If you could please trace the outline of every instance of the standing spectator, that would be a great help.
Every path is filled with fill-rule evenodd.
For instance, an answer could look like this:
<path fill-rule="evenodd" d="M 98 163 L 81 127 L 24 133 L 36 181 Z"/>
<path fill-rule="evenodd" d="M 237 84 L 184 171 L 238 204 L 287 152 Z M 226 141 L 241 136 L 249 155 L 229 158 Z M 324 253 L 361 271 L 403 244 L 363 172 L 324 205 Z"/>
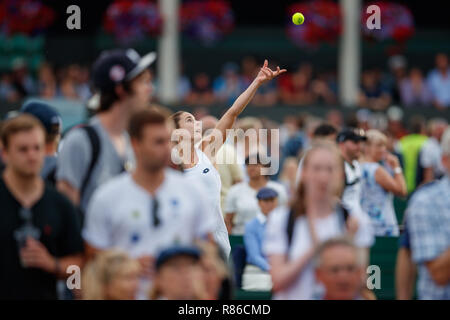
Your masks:
<path fill-rule="evenodd" d="M 71 130 L 64 139 L 58 158 L 56 177 L 58 190 L 67 195 L 72 202 L 80 207 L 83 212 L 86 210 L 89 199 L 96 188 L 111 178 L 132 167 L 134 158 L 126 129 L 131 113 L 149 104 L 152 92 L 150 74 L 147 69 L 155 59 L 155 54 L 151 53 L 141 58 L 133 49 L 124 50 L 118 49 L 102 53 L 93 66 L 93 78 L 94 86 L 100 91 L 100 106 L 95 116 L 90 120 L 89 125 Z"/>
<path fill-rule="evenodd" d="M 187 103 L 191 105 L 209 105 L 213 103 L 215 98 L 214 97 L 213 91 L 211 87 L 211 82 L 209 76 L 204 72 L 200 72 L 195 75 L 193 79 L 193 84 L 192 89 L 190 93 L 187 98 Z"/>
<path fill-rule="evenodd" d="M 439 179 L 445 174 L 445 170 L 442 164 L 441 159 L 441 148 L 440 144 L 442 136 L 446 129 L 448 125 L 447 120 L 439 118 L 435 119 L 431 119 L 428 124 L 428 130 L 429 138 L 424 144 L 420 152 L 420 164 L 423 169 L 423 183 L 427 183 L 435 179 Z"/>
<path fill-rule="evenodd" d="M 431 102 L 431 94 L 423 78 L 421 70 L 417 68 L 413 68 L 410 72 L 408 78 L 402 80 L 400 84 L 400 90 L 401 104 L 406 107 L 417 106 L 422 106 L 427 107 Z"/>
<path fill-rule="evenodd" d="M 322 296 L 315 277 L 312 259 L 316 249 L 320 242 L 339 235 L 347 234 L 355 238 L 355 242 L 360 248 L 365 246 L 362 235 L 368 231 L 359 223 L 359 219 L 348 216 L 343 208 L 336 202 L 343 188 L 343 169 L 342 161 L 335 146 L 329 142 L 322 142 L 313 146 L 305 156 L 301 182 L 297 190 L 296 197 L 289 208 L 284 207 L 276 208 L 269 216 L 264 247 L 264 252 L 268 256 L 272 278 L 274 295 L 274 299 L 312 299 Z"/>
<path fill-rule="evenodd" d="M 316 127 L 313 133 L 313 138 L 312 145 L 315 143 L 322 141 L 320 140 L 336 141 L 337 129 L 332 125 L 327 123 L 323 123 Z M 295 188 L 297 188 L 300 183 L 302 173 L 303 161 L 306 154 L 311 147 L 309 147 L 303 151 L 303 153 L 298 165 L 297 170 L 295 177 Z"/>
<path fill-rule="evenodd" d="M 269 272 L 270 268 L 267 258 L 263 252 L 263 245 L 265 238 L 265 231 L 267 218 L 270 212 L 277 207 L 277 203 L 278 193 L 273 189 L 266 187 L 259 189 L 257 196 L 259 209 L 255 218 L 251 220 L 245 225 L 244 242 L 246 254 L 246 260 L 247 264 L 244 270 L 242 288 L 245 290 L 270 291 L 272 286 Z"/>
<path fill-rule="evenodd" d="M 57 151 L 62 129 L 62 120 L 58 112 L 49 105 L 42 102 L 28 102 L 22 108 L 22 112 L 30 114 L 36 117 L 42 124 L 46 131 L 45 142 L 45 157 L 43 166 L 41 171 L 41 175 L 43 179 L 49 182 L 53 185 L 56 183 L 55 178 L 57 159 Z"/>
<path fill-rule="evenodd" d="M 138 289 L 139 277 L 141 267 L 137 261 L 129 257 L 126 253 L 119 250 L 109 250 L 98 254 L 94 259 L 87 263 L 82 274 L 82 298 L 86 300 L 134 300 Z"/>
<path fill-rule="evenodd" d="M 362 73 L 362 79 L 361 88 L 359 96 L 359 106 L 367 108 L 373 110 L 382 110 L 386 109 L 389 105 L 391 101 L 391 97 L 388 91 L 383 88 L 380 82 L 377 77 L 375 70 L 367 70 Z"/>
<path fill-rule="evenodd" d="M 289 200 L 294 196 L 297 184 L 296 183 L 296 175 L 298 166 L 298 162 L 297 158 L 291 157 L 289 157 L 284 160 L 283 167 L 280 174 L 279 181 L 280 183 L 284 185 L 284 186 L 287 191 L 287 195 Z"/>
<path fill-rule="evenodd" d="M 255 164 L 250 163 L 250 155 L 245 161 L 249 181 L 239 183 L 231 187 L 226 198 L 225 207 L 225 219 L 229 233 L 235 235 L 244 235 L 245 224 L 257 216 L 259 209 L 256 197 L 258 190 L 264 187 L 268 187 L 274 189 L 278 194 L 278 205 L 283 206 L 287 204 L 287 194 L 284 186 L 279 183 L 273 181 L 269 181 L 267 176 L 262 175 L 262 169 L 264 166 L 261 162 L 261 158 L 258 153 L 256 157 L 257 160 Z"/>
<path fill-rule="evenodd" d="M 88 256 L 93 256 L 99 251 L 115 247 L 126 251 L 133 258 L 138 259 L 143 268 L 138 296 L 141 299 L 146 297 L 150 286 L 153 261 L 161 250 L 174 244 L 191 245 L 194 240 L 207 239 L 212 240 L 212 233 L 214 229 L 214 218 L 208 210 L 208 204 L 201 195 L 205 192 L 182 174 L 166 167 L 170 158 L 170 137 L 165 116 L 150 110 L 142 110 L 130 117 L 129 130 L 136 159 L 136 170 L 132 173 L 124 173 L 112 179 L 97 189 L 90 202 L 86 215 L 86 221 L 83 231 Z"/>
<path fill-rule="evenodd" d="M 368 213 L 374 229 L 375 236 L 399 236 L 399 231 L 398 224 L 393 203 L 393 195 L 405 197 L 407 194 L 406 184 L 398 158 L 386 151 L 387 143 L 387 137 L 378 130 L 372 129 L 367 131 L 367 141 L 364 149 L 363 160 L 361 163 L 362 176 L 361 199 L 361 204 L 363 211 Z M 385 168 L 381 163 L 383 161 L 389 166 Z"/>
<path fill-rule="evenodd" d="M 364 284 L 362 280 L 364 274 L 364 270 L 358 258 L 358 249 L 352 242 L 345 238 L 336 238 L 328 240 L 321 244 L 317 250 L 315 265 L 315 274 L 318 281 L 322 283 L 324 287 L 324 293 L 322 300 L 362 300 L 361 294 L 361 290 Z"/>
<path fill-rule="evenodd" d="M 413 260 L 418 266 L 418 298 L 424 300 L 430 299 L 437 300 L 450 300 L 450 234 L 449 230 L 450 222 L 450 179 L 450 129 L 447 129 L 443 136 L 441 144 L 442 148 L 442 162 L 447 174 L 439 180 L 422 187 L 414 193 L 410 200 L 406 214 L 406 218 L 408 229 L 410 233 L 411 250 Z"/>
<path fill-rule="evenodd" d="M 415 115 L 410 118 L 409 123 L 409 128 L 410 134 L 402 137 L 397 145 L 397 150 L 402 156 L 404 163 L 404 169 L 408 192 L 409 194 L 415 190 L 416 186 L 420 184 L 423 178 L 423 173 L 420 166 L 420 153 L 423 146 L 428 138 L 426 135 L 425 120 L 422 116 Z"/>
<path fill-rule="evenodd" d="M 362 142 L 367 140 L 364 130 L 347 128 L 341 131 L 336 138 L 339 150 L 344 162 L 344 190 L 341 198 L 343 204 L 349 211 L 349 212 L 357 217 L 362 225 L 361 227 L 367 228 L 367 232 L 364 233 L 364 243 L 366 248 L 370 248 L 374 242 L 374 236 L 369 215 L 361 208 L 361 200 L 362 196 L 361 192 L 362 182 L 362 174 L 360 164 L 358 160 L 361 154 L 361 146 Z M 366 253 L 365 261 L 368 262 L 368 250 Z"/>
<path fill-rule="evenodd" d="M 1 131 L 2 154 L 6 167 L 0 179 L 0 202 L 2 208 L 0 218 L 0 250 L 1 256 L 0 283 L 1 281 L 0 299 L 57 299 L 56 283 L 58 278 L 63 278 L 67 276 L 66 270 L 71 265 L 82 266 L 83 245 L 80 234 L 80 221 L 74 206 L 53 188 L 44 182 L 40 175 L 45 155 L 45 131 L 39 120 L 26 113 L 6 121 L 2 126 Z"/>
<path fill-rule="evenodd" d="M 199 249 L 195 247 L 188 247 L 176 246 L 165 249 L 158 256 L 155 265 L 156 272 L 154 281 L 155 283 L 150 295 L 150 299 L 155 300 L 203 300 L 207 299 L 207 293 L 204 280 L 203 273 L 200 261 L 201 257 L 201 253 Z"/>
<path fill-rule="evenodd" d="M 432 95 L 433 103 L 436 108 L 441 109 L 450 107 L 450 69 L 447 55 L 443 53 L 438 53 L 435 60 L 436 64 L 436 68 L 429 73 L 427 81 L 429 87 Z"/>

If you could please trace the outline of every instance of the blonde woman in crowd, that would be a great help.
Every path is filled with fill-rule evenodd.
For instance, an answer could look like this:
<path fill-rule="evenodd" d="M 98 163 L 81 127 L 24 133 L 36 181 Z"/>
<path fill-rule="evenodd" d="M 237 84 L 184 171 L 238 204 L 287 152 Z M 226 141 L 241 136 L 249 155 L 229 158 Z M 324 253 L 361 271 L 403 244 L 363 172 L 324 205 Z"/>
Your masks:
<path fill-rule="evenodd" d="M 117 250 L 108 250 L 99 253 L 95 258 L 88 263 L 82 272 L 82 298 L 85 300 L 134 300 L 138 290 L 138 282 L 140 270 L 140 265 L 136 260 L 132 259 L 124 252 Z"/>
<path fill-rule="evenodd" d="M 387 151 L 388 139 L 383 133 L 375 129 L 371 129 L 366 132 L 367 141 L 364 150 L 363 158 L 361 162 L 362 178 L 362 193 L 361 204 L 364 212 L 367 212 L 371 220 L 376 236 L 399 236 L 399 229 L 393 203 L 393 195 L 400 196 L 406 196 L 407 192 L 406 183 L 398 158 Z"/>
<path fill-rule="evenodd" d="M 264 250 L 269 260 L 273 285 L 274 299 L 288 300 L 321 298 L 324 292 L 315 277 L 312 259 L 317 246 L 322 242 L 333 237 L 344 235 L 350 236 L 358 247 L 362 247 L 361 237 L 365 231 L 363 227 L 359 227 L 358 220 L 347 213 L 339 203 L 339 198 L 342 192 L 344 179 L 342 159 L 333 143 L 324 141 L 313 145 L 305 156 L 302 171 L 302 177 L 294 199 L 290 207 L 277 208 L 269 215 Z"/>

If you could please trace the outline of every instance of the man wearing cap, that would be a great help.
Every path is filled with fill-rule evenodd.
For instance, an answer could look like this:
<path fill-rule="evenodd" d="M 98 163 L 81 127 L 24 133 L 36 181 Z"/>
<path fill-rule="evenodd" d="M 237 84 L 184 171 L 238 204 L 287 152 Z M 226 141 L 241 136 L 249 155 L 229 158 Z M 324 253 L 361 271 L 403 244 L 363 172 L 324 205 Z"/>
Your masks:
<path fill-rule="evenodd" d="M 22 108 L 22 112 L 30 114 L 37 118 L 42 124 L 46 132 L 45 141 L 45 157 L 43 166 L 41 170 L 41 174 L 42 178 L 54 184 L 55 175 L 57 160 L 57 150 L 59 141 L 61 136 L 62 124 L 62 120 L 58 112 L 45 102 L 27 102 Z"/>
<path fill-rule="evenodd" d="M 71 131 L 64 140 L 58 159 L 58 166 L 56 176 L 58 189 L 65 194 L 84 211 L 93 192 L 98 186 L 127 169 L 133 166 L 134 158 L 128 135 L 126 133 L 126 129 L 130 115 L 136 110 L 143 108 L 149 104 L 152 92 L 151 75 L 147 68 L 156 60 L 156 53 L 150 53 L 141 58 L 135 50 L 131 49 L 126 50 L 118 49 L 103 52 L 94 64 L 93 69 L 93 83 L 99 95 L 99 104 L 96 115 L 91 119 L 88 126 L 92 130 L 85 130 L 78 128 Z M 98 159 L 92 164 L 95 154 Z"/>
<path fill-rule="evenodd" d="M 278 194 L 273 188 L 265 187 L 259 190 L 256 196 L 258 200 L 259 210 L 255 218 L 245 225 L 244 242 L 246 253 L 246 260 L 247 264 L 244 271 L 243 280 L 243 289 L 248 290 L 269 291 L 272 287 L 269 271 L 270 267 L 266 257 L 263 253 L 262 247 L 265 237 L 266 220 L 270 212 L 277 207 Z"/>
<path fill-rule="evenodd" d="M 149 299 L 170 300 L 203 300 L 207 299 L 207 295 L 200 262 L 201 254 L 199 248 L 188 246 L 174 246 L 161 251 L 157 258 L 155 265 L 156 272 L 154 285 L 151 291 Z"/>
<path fill-rule="evenodd" d="M 363 228 L 367 228 L 368 232 L 365 232 L 365 242 L 368 248 L 374 243 L 374 237 L 372 228 L 370 226 L 370 220 L 367 213 L 364 212 L 361 206 L 361 182 L 362 174 L 359 162 L 358 161 L 361 151 L 361 142 L 366 141 L 367 139 L 363 130 L 354 128 L 347 128 L 338 133 L 336 140 L 341 154 L 344 161 L 345 171 L 345 179 L 344 190 L 342 196 L 342 203 L 349 211 L 353 215 L 358 219 L 360 224 L 364 224 Z"/>

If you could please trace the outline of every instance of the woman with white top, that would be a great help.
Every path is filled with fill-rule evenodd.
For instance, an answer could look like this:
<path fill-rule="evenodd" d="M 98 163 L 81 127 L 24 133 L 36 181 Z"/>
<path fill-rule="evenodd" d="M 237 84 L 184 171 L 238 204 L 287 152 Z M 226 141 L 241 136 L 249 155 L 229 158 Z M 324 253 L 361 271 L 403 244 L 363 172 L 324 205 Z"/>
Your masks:
<path fill-rule="evenodd" d="M 339 203 L 339 198 L 342 192 L 344 179 L 343 164 L 336 147 L 333 143 L 323 141 L 312 146 L 305 156 L 303 165 L 302 178 L 294 199 L 290 207 L 276 208 L 269 216 L 264 247 L 265 254 L 268 256 L 273 285 L 274 299 L 292 300 L 299 299 L 319 299 L 323 293 L 323 289 L 316 279 L 312 259 L 317 246 L 322 242 L 343 234 L 351 237 L 359 248 L 363 247 L 362 234 L 367 231 L 360 227 L 356 218 L 348 216 L 347 212 Z"/>
<path fill-rule="evenodd" d="M 364 150 L 363 161 L 361 162 L 362 178 L 362 191 L 361 204 L 364 211 L 367 212 L 371 220 L 374 230 L 376 236 L 399 236 L 399 230 L 393 203 L 393 195 L 400 196 L 407 196 L 407 191 L 406 184 L 398 158 L 394 155 L 387 152 L 387 138 L 382 132 L 373 129 L 366 132 L 367 140 Z M 387 167 L 383 166 L 382 162 L 386 163 Z"/>
<path fill-rule="evenodd" d="M 181 162 L 186 174 L 196 180 L 203 182 L 209 193 L 204 195 L 210 202 L 213 208 L 216 219 L 216 230 L 214 234 L 215 239 L 226 255 L 229 256 L 231 249 L 225 224 L 221 210 L 220 199 L 221 182 L 219 173 L 215 167 L 215 155 L 226 139 L 226 131 L 232 128 L 238 116 L 245 108 L 252 99 L 260 86 L 264 83 L 287 71 L 278 67 L 276 71 L 272 71 L 268 66 L 268 61 L 266 60 L 255 79 L 250 85 L 236 100 L 218 122 L 216 126 L 211 133 L 202 138 L 201 121 L 197 121 L 191 113 L 182 111 L 177 112 L 172 115 L 175 127 L 172 138 L 176 140 L 172 155 L 172 159 Z"/>

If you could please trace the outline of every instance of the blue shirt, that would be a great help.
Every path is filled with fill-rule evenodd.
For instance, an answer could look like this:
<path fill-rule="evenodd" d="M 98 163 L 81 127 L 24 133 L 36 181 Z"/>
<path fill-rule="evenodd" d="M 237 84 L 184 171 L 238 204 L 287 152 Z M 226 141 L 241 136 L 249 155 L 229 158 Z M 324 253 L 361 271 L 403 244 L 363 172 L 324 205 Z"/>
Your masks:
<path fill-rule="evenodd" d="M 431 71 L 428 77 L 427 82 L 433 98 L 446 107 L 450 107 L 450 69 L 448 69 L 445 78 L 440 71 L 436 70 Z"/>
<path fill-rule="evenodd" d="M 265 236 L 266 218 L 261 212 L 258 212 L 256 217 L 248 222 L 245 227 L 244 239 L 244 243 L 246 251 L 247 259 L 247 263 L 254 265 L 258 267 L 264 271 L 268 271 L 270 267 L 266 257 L 264 256 L 262 248 Z"/>
<path fill-rule="evenodd" d="M 428 184 L 417 190 L 410 200 L 406 214 L 413 261 L 418 265 L 419 276 L 418 283 L 418 295 L 420 299 L 430 299 L 434 300 L 441 299 L 450 299 L 450 282 L 443 286 L 437 285 L 431 277 L 425 263 L 433 260 L 437 258 L 450 248 L 450 179 L 448 175 L 435 182 Z"/>

